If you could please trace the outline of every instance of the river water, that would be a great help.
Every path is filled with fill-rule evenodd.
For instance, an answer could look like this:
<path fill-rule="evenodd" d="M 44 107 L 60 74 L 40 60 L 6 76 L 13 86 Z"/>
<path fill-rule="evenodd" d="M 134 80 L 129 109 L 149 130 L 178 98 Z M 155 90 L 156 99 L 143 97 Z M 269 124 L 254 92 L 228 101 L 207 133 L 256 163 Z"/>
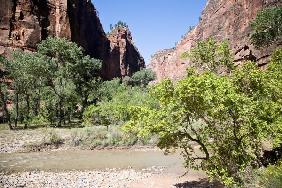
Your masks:
<path fill-rule="evenodd" d="M 183 162 L 182 157 L 178 153 L 166 155 L 164 155 L 162 151 L 148 150 L 150 151 L 132 151 L 128 150 L 114 151 L 110 150 L 100 151 L 76 150 L 65 150 L 61 151 L 38 152 L 32 153 L 14 153 L 0 154 L 0 172 L 17 172 L 38 170 L 49 171 L 85 170 L 103 170 L 116 168 L 117 169 L 126 169 L 131 168 L 136 170 L 140 170 L 150 168 L 163 168 L 166 172 L 180 175 L 184 173 Z"/>

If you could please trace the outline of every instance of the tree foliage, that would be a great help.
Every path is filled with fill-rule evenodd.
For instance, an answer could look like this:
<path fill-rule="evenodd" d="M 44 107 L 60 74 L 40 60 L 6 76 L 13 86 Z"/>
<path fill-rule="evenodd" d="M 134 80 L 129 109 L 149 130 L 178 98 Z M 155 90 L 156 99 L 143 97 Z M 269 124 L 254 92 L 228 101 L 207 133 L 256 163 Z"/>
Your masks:
<path fill-rule="evenodd" d="M 254 45 L 259 48 L 260 47 L 268 46 L 272 44 L 273 42 L 280 43 L 281 45 L 282 39 L 282 7 L 274 7 L 270 8 L 267 8 L 258 13 L 257 17 L 256 18 L 251 24 L 252 29 L 253 31 L 251 35 L 251 40 Z"/>
<path fill-rule="evenodd" d="M 124 82 L 129 85 L 133 86 L 146 87 L 151 81 L 155 80 L 156 76 L 154 72 L 150 69 L 143 69 L 139 71 L 134 73 L 131 77 L 126 80 L 125 78 L 124 81 Z"/>
<path fill-rule="evenodd" d="M 225 72 L 229 72 L 234 69 L 234 66 L 230 49 L 227 41 L 222 42 L 218 42 L 212 38 L 209 38 L 206 40 L 198 42 L 196 46 L 188 52 L 186 52 L 182 54 L 182 58 L 186 59 L 187 57 L 191 62 L 193 67 L 201 71 L 209 71 L 217 73 Z"/>
<path fill-rule="evenodd" d="M 258 180 L 259 184 L 261 187 L 270 188 L 282 187 L 282 165 L 280 161 L 278 164 L 267 167 L 264 171 L 259 173 L 259 177 Z"/>
<path fill-rule="evenodd" d="M 234 70 L 228 75 L 222 75 L 215 73 L 216 67 L 212 65 L 210 71 L 205 71 L 198 73 L 192 69 L 188 70 L 187 76 L 182 80 L 174 84 L 171 80 L 165 80 L 153 87 L 150 91 L 151 97 L 159 102 L 159 106 L 157 105 L 153 108 L 149 106 L 130 106 L 130 121 L 125 125 L 124 129 L 130 132 L 135 132 L 141 136 L 147 136 L 151 134 L 158 134 L 160 140 L 158 144 L 159 147 L 167 150 L 181 148 L 185 159 L 186 167 L 205 170 L 211 179 L 216 179 L 221 181 L 228 186 L 235 185 L 242 185 L 244 171 L 248 166 L 258 164 L 258 159 L 262 150 L 262 142 L 266 140 L 278 145 L 281 143 L 282 118 L 282 96 L 281 73 L 281 48 L 273 56 L 272 61 L 267 70 L 262 71 L 252 62 L 246 62 L 241 68 Z M 213 60 L 214 55 L 213 44 L 210 46 L 210 40 L 207 44 L 201 43 L 200 46 L 205 46 L 202 50 L 213 51 L 203 54 L 200 58 L 198 52 L 192 57 L 199 60 L 199 62 L 209 64 L 209 61 L 204 58 L 207 53 L 211 60 L 211 64 L 221 65 Z"/>
<path fill-rule="evenodd" d="M 5 67 L 10 75 L 6 75 L 13 79 L 12 86 L 13 90 L 10 94 L 14 104 L 11 114 L 16 126 L 18 120 L 26 124 L 30 124 L 33 119 L 43 119 L 47 122 L 56 123 L 60 126 L 64 123 L 66 119 L 70 120 L 72 116 L 82 111 L 92 102 L 89 98 L 94 96 L 93 93 L 100 83 L 98 72 L 101 67 L 101 62 L 83 54 L 83 50 L 74 43 L 68 41 L 62 38 L 49 38 L 38 45 L 38 53 L 33 53 L 17 51 L 13 54 L 12 60 L 7 61 Z M 81 110 L 77 110 L 80 105 Z"/>
<path fill-rule="evenodd" d="M 95 105 L 90 105 L 87 109 L 84 114 L 84 125 L 100 125 L 104 126 L 117 125 L 122 125 L 129 120 L 130 116 L 130 112 L 129 110 L 131 106 L 142 105 L 146 105 L 150 106 L 155 105 L 154 100 L 150 99 L 146 88 L 126 86 L 125 84 L 119 82 L 119 86 L 115 88 L 110 88 L 111 95 L 105 95 L 109 97 L 107 97 L 102 100 Z M 106 85 L 112 85 L 117 83 L 115 79 L 114 81 L 108 81 Z"/>
<path fill-rule="evenodd" d="M 110 26 L 110 30 L 112 31 L 118 28 L 128 28 L 128 25 L 124 22 L 120 20 L 121 21 L 118 21 L 115 25 L 114 23 L 114 27 L 111 23 Z"/>

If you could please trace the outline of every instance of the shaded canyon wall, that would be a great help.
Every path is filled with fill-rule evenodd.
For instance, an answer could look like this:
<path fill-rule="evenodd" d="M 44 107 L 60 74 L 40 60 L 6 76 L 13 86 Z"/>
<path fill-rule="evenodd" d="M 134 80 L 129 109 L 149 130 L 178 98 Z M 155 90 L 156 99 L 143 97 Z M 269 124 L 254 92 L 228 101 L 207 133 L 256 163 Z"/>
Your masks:
<path fill-rule="evenodd" d="M 40 41 L 45 39 L 49 36 L 63 37 L 67 38 L 83 47 L 86 53 L 95 58 L 103 60 L 102 75 L 104 79 L 111 79 L 115 77 L 120 77 L 132 74 L 145 66 L 144 61 L 137 49 L 129 38 L 122 38 L 116 37 L 115 41 L 112 41 L 113 36 L 109 39 L 105 33 L 102 26 L 96 10 L 91 1 L 87 0 L 0 0 L 0 54 L 8 57 L 11 51 L 18 48 L 31 51 L 36 51 L 36 46 Z M 119 45 L 112 51 L 112 42 L 116 43 L 116 40 L 120 43 L 126 42 L 125 48 Z M 117 36 L 124 34 L 122 33 L 116 33 Z M 117 50 L 120 56 L 116 55 Z"/>

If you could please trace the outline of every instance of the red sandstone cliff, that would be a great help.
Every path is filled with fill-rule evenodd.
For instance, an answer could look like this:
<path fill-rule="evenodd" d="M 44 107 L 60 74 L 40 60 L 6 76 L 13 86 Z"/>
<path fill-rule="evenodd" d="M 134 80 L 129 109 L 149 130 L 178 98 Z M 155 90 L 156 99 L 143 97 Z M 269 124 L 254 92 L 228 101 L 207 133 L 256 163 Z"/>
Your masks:
<path fill-rule="evenodd" d="M 104 70 L 106 71 L 104 74 L 109 76 L 109 78 L 117 76 L 120 77 L 130 76 L 135 72 L 140 70 L 140 67 L 145 67 L 145 63 L 143 58 L 141 56 L 136 47 L 134 46 L 131 33 L 128 28 L 124 27 L 118 27 L 114 29 L 109 33 L 108 38 L 110 42 L 110 55 L 109 59 L 110 59 L 109 63 L 104 66 L 106 66 Z"/>
<path fill-rule="evenodd" d="M 257 62 L 259 66 L 264 66 L 269 56 L 276 46 L 274 45 L 264 49 L 259 50 L 254 48 L 249 39 L 250 31 L 250 23 L 256 16 L 259 10 L 263 9 L 265 7 L 275 5 L 277 6 L 282 4 L 281 0 L 208 0 L 205 8 L 202 14 L 200 23 L 190 32 L 186 34 L 182 40 L 173 49 L 163 50 L 156 53 L 153 57 L 149 66 L 157 73 L 157 81 L 166 78 L 170 78 L 176 80 L 181 78 L 185 75 L 186 69 L 189 65 L 189 61 L 181 59 L 180 57 L 183 52 L 188 51 L 195 45 L 197 41 L 212 37 L 220 41 L 225 39 L 229 41 L 235 58 L 235 63 L 237 64 L 247 59 L 253 60 Z"/>
<path fill-rule="evenodd" d="M 18 48 L 34 51 L 36 50 L 36 46 L 40 41 L 45 39 L 49 36 L 65 37 L 83 47 L 86 53 L 95 58 L 103 60 L 103 65 L 102 76 L 106 79 L 111 79 L 115 77 L 119 77 L 132 74 L 144 66 L 144 61 L 136 48 L 131 48 L 133 45 L 131 40 L 126 40 L 126 48 L 114 48 L 121 54 L 125 54 L 122 56 L 117 56 L 113 55 L 112 49 L 111 38 L 109 40 L 106 35 L 99 20 L 97 12 L 90 0 L 0 0 L 0 55 L 4 55 L 7 56 L 11 50 Z M 124 38 L 117 38 L 118 42 L 123 43 Z M 124 33 L 121 30 L 121 35 Z"/>

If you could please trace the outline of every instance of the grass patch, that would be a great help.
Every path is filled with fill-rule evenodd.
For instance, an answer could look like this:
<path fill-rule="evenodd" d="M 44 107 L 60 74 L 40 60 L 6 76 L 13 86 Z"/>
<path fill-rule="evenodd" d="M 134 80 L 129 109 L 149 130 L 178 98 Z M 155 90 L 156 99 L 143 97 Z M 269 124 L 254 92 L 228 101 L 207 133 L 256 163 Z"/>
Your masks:
<path fill-rule="evenodd" d="M 57 133 L 55 129 L 46 129 L 44 133 L 43 142 L 44 144 L 57 145 L 63 144 L 63 140 L 59 134 Z"/>
<path fill-rule="evenodd" d="M 80 146 L 92 149 L 96 148 L 115 147 L 128 147 L 136 145 L 140 146 L 145 145 L 155 145 L 157 139 L 153 138 L 149 140 L 143 140 L 134 135 L 130 135 L 125 133 L 120 130 L 120 127 L 114 126 L 107 128 L 103 126 L 99 126 L 101 127 L 87 127 L 79 129 L 73 129 L 71 134 L 70 143 L 68 143 L 72 146 Z"/>
<path fill-rule="evenodd" d="M 9 128 L 8 124 L 0 124 L 0 131 L 7 130 L 9 130 Z"/>

